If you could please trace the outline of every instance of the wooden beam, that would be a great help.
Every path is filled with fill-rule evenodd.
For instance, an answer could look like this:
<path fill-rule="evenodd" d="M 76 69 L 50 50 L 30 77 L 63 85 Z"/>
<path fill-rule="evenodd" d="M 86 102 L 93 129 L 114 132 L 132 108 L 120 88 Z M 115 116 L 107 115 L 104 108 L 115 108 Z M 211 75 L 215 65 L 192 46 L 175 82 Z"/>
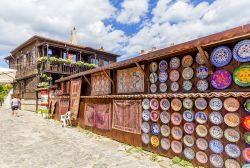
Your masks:
<path fill-rule="evenodd" d="M 147 81 L 149 81 L 149 78 L 146 74 L 144 70 L 139 64 L 138 62 L 135 62 L 136 65 L 139 69 L 144 75 Z"/>
<path fill-rule="evenodd" d="M 114 82 L 109 75 L 104 69 L 103 72 L 107 78 L 111 81 L 111 82 L 114 87 Z"/>
<path fill-rule="evenodd" d="M 203 49 L 201 46 L 197 46 L 197 48 L 202 58 L 205 62 L 205 64 L 208 68 L 210 74 L 214 73 L 213 72 L 213 67 L 210 62 Z"/>
<path fill-rule="evenodd" d="M 91 88 L 91 83 L 84 74 L 83 76 L 84 78 Z"/>

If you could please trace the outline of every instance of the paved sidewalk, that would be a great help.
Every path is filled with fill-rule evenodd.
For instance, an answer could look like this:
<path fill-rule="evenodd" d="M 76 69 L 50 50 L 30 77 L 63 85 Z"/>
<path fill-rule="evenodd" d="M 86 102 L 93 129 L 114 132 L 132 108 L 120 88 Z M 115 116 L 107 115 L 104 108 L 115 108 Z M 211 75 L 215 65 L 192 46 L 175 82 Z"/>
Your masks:
<path fill-rule="evenodd" d="M 129 149 L 129 146 L 104 137 L 99 136 L 89 132 L 75 128 L 62 128 L 60 124 L 53 120 L 47 120 L 36 114 L 37 113 L 20 111 L 19 113 L 20 117 L 12 117 L 10 111 L 6 111 L 0 110 L 0 168 L 19 168 L 81 168 L 85 167 L 102 168 L 114 167 L 125 168 L 139 168 L 178 167 L 177 165 L 173 166 L 170 165 L 171 161 L 169 159 L 162 157 L 157 157 L 161 162 L 155 162 L 151 161 L 152 155 L 151 153 L 143 152 L 132 152 L 132 154 L 124 149 Z"/>

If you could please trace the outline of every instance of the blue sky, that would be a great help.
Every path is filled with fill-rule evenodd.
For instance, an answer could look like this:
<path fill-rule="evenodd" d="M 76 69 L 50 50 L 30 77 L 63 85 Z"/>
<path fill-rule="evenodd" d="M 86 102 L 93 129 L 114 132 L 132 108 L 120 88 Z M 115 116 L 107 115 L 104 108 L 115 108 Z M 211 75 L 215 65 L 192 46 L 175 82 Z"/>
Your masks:
<path fill-rule="evenodd" d="M 5 67 L 8 65 L 4 62 L 3 58 L 8 55 L 10 51 L 26 40 L 34 35 L 44 36 L 65 41 L 69 41 L 69 33 L 73 26 L 76 26 L 77 30 L 78 43 L 87 46 L 99 49 L 102 45 L 106 51 L 117 53 L 121 55 L 120 60 L 127 59 L 139 55 L 141 50 L 149 51 L 153 46 L 158 49 L 167 47 L 172 43 L 176 44 L 214 33 L 245 24 L 250 23 L 250 12 L 249 8 L 250 4 L 250 0 L 208 0 L 204 1 L 198 0 L 70 0 L 56 0 L 52 1 L 48 0 L 39 1 L 29 0 L 22 0 L 21 4 L 19 0 L 0 0 L 0 15 L 0 67 Z"/>

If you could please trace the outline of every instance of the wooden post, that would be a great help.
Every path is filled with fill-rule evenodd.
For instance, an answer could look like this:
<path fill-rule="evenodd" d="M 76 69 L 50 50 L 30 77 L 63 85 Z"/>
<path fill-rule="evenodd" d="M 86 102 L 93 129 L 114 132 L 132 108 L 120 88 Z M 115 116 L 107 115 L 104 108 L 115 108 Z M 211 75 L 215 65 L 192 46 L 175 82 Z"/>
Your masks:
<path fill-rule="evenodd" d="M 204 51 L 201 46 L 197 46 L 197 48 L 202 58 L 205 62 L 205 64 L 208 68 L 210 74 L 214 73 L 213 72 L 213 67 L 207 57 Z"/>
<path fill-rule="evenodd" d="M 144 75 L 147 81 L 149 81 L 149 79 L 144 70 L 139 64 L 138 62 L 135 62 L 136 65 L 139 69 Z"/>
<path fill-rule="evenodd" d="M 111 82 L 114 87 L 114 82 L 109 75 L 104 69 L 103 72 L 107 78 L 111 81 Z"/>

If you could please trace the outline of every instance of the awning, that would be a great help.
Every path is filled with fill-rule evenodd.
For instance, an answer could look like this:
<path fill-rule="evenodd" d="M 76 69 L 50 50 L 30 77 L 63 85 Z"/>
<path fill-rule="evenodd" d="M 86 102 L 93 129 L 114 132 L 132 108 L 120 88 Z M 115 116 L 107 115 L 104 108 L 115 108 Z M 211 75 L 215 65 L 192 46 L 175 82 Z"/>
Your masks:
<path fill-rule="evenodd" d="M 13 83 L 14 79 L 15 79 L 16 71 L 17 70 L 5 68 L 0 68 L 0 84 L 4 84 Z"/>

